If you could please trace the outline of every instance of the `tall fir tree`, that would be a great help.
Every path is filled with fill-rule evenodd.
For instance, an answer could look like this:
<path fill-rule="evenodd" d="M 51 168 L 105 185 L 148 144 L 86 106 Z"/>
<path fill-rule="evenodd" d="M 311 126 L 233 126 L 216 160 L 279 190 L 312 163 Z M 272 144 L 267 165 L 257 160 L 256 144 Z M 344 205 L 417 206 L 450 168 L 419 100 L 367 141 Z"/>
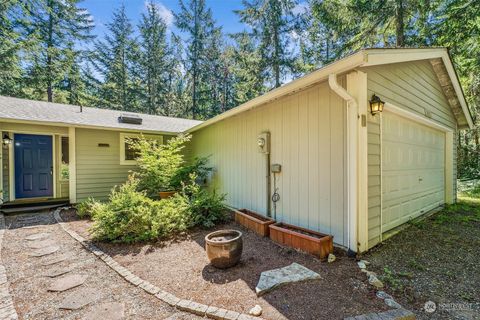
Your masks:
<path fill-rule="evenodd" d="M 151 114 L 165 114 L 165 106 L 168 101 L 166 100 L 167 90 L 167 84 L 169 59 L 173 58 L 169 55 L 169 49 L 166 38 L 167 25 L 160 16 L 159 7 L 152 1 L 147 4 L 146 13 L 142 14 L 139 27 L 140 35 L 140 63 L 143 76 L 142 79 L 147 112 Z"/>
<path fill-rule="evenodd" d="M 205 118 L 210 112 L 212 105 L 216 102 L 209 100 L 212 98 L 209 84 L 211 73 L 217 61 L 211 59 L 216 59 L 217 55 L 212 52 L 215 48 L 212 46 L 218 37 L 220 32 L 213 19 L 211 9 L 206 7 L 205 0 L 188 0 L 187 4 L 182 0 L 180 0 L 180 12 L 175 15 L 176 25 L 179 29 L 187 34 L 186 47 L 186 63 L 187 73 L 191 82 L 190 86 L 192 105 L 189 112 L 192 118 L 197 119 Z M 209 58 L 206 57 L 208 52 Z M 214 100 L 216 95 L 213 95 Z"/>
<path fill-rule="evenodd" d="M 294 29 L 295 25 L 293 10 L 296 4 L 296 0 L 243 0 L 244 9 L 235 11 L 240 17 L 241 21 L 251 26 L 253 30 L 253 35 L 260 43 L 260 50 L 262 57 L 263 68 L 267 78 L 275 88 L 281 86 L 283 80 L 287 77 L 289 72 L 294 71 L 294 53 L 290 46 L 291 42 L 291 33 Z"/>
<path fill-rule="evenodd" d="M 97 41 L 95 44 L 95 53 L 92 57 L 91 61 L 93 66 L 103 79 L 103 81 L 100 91 L 100 98 L 105 103 L 104 107 L 122 110 L 135 111 L 141 111 L 141 102 L 137 98 L 141 90 L 140 80 L 138 79 L 139 73 L 139 49 L 137 41 L 134 37 L 132 24 L 126 14 L 125 7 L 123 5 L 113 13 L 113 20 L 107 26 L 109 32 L 103 41 Z"/>
<path fill-rule="evenodd" d="M 46 100 L 50 102 L 54 101 L 54 91 L 60 87 L 60 82 L 64 79 L 66 70 L 70 69 L 68 63 L 73 61 L 67 57 L 72 53 L 72 43 L 77 44 L 81 44 L 92 39 L 91 31 L 93 28 L 93 21 L 91 15 L 84 9 L 79 6 L 81 0 L 38 0 L 29 2 L 27 6 L 31 16 L 30 21 L 26 29 L 28 36 L 35 40 L 35 47 L 27 52 L 27 56 L 29 60 L 28 67 L 28 76 L 29 84 L 38 98 L 43 99 L 46 95 Z"/>
<path fill-rule="evenodd" d="M 262 71 L 262 61 L 260 51 L 256 45 L 254 39 L 245 31 L 231 36 L 235 41 L 235 45 L 230 48 L 230 52 L 232 64 L 231 70 L 234 79 L 233 82 L 234 105 L 239 105 L 260 95 L 265 92 L 265 80 Z"/>
<path fill-rule="evenodd" d="M 19 7 L 19 0 L 5 0 L 0 3 L 0 94 L 12 96 L 21 96 L 22 94 L 23 70 L 21 65 L 20 52 L 24 44 L 24 40 L 18 29 L 23 12 Z"/>

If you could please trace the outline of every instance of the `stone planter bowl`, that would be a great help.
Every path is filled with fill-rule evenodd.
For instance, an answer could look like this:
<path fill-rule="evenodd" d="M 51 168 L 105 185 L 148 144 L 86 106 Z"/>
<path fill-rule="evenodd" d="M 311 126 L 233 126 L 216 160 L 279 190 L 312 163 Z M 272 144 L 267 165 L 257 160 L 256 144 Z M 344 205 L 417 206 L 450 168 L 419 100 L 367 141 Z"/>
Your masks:
<path fill-rule="evenodd" d="M 215 268 L 226 269 L 235 266 L 240 260 L 243 249 L 242 233 L 237 230 L 220 230 L 208 234 L 205 238 L 207 255 L 210 262 Z"/>

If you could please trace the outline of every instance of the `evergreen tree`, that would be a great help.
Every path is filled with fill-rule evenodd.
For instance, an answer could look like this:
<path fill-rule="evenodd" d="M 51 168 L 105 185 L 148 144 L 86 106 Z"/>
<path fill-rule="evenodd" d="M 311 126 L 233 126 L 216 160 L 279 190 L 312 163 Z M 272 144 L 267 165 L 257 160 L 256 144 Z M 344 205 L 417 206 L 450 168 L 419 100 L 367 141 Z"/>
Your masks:
<path fill-rule="evenodd" d="M 188 4 L 180 0 L 180 12 L 175 15 L 177 27 L 187 34 L 186 46 L 186 63 L 187 73 L 191 82 L 190 86 L 192 105 L 188 113 L 195 119 L 205 117 L 215 102 L 211 100 L 209 82 L 211 74 L 217 61 L 211 59 L 217 59 L 218 55 L 212 52 L 217 49 L 213 47 L 219 36 L 220 29 L 215 26 L 215 21 L 213 20 L 211 10 L 205 6 L 205 0 L 189 0 Z M 215 93 L 212 98 L 215 99 Z M 208 52 L 209 58 L 206 57 Z"/>
<path fill-rule="evenodd" d="M 288 71 L 294 71 L 293 64 L 294 59 L 292 50 L 289 50 L 291 42 L 291 33 L 294 29 L 295 22 L 292 10 L 296 3 L 294 0 L 252 0 L 251 2 L 243 0 L 244 9 L 235 12 L 239 15 L 241 21 L 253 27 L 253 36 L 259 40 L 263 67 L 266 73 L 267 78 L 273 85 L 273 87 L 278 87 L 282 84 L 282 80 L 287 76 Z"/>
<path fill-rule="evenodd" d="M 0 94 L 4 95 L 17 96 L 21 95 L 22 89 L 22 80 L 23 72 L 21 66 L 19 54 L 24 42 L 20 34 L 16 29 L 16 25 L 19 24 L 20 17 L 18 17 L 18 1 L 14 0 L 6 0 L 0 3 Z"/>
<path fill-rule="evenodd" d="M 234 100 L 233 105 L 238 105 L 250 100 L 260 95 L 266 90 L 264 86 L 265 80 L 262 74 L 262 65 L 261 54 L 254 41 L 246 31 L 232 36 L 236 43 L 235 46 L 230 49 L 230 59 L 232 62 L 231 72 L 233 73 L 233 88 Z"/>
<path fill-rule="evenodd" d="M 70 69 L 68 63 L 72 60 L 67 57 L 71 54 L 72 48 L 72 43 L 78 44 L 93 39 L 90 33 L 93 27 L 93 22 L 90 15 L 86 10 L 79 7 L 80 0 L 38 0 L 35 2 L 27 2 L 31 5 L 28 9 L 31 14 L 31 18 L 26 31 L 35 41 L 35 46 L 26 53 L 29 58 L 29 66 L 28 70 L 29 84 L 39 99 L 43 99 L 46 93 L 46 97 L 49 102 L 54 101 L 54 89 L 59 87 L 61 82 L 65 76 L 65 71 Z"/>
<path fill-rule="evenodd" d="M 122 110 L 135 111 L 139 111 L 141 103 L 137 98 L 141 89 L 138 77 L 139 51 L 138 44 L 133 34 L 133 27 L 125 12 L 125 7 L 123 5 L 113 13 L 113 21 L 107 25 L 109 32 L 103 41 L 99 41 L 95 43 L 95 51 L 96 53 L 91 61 L 96 70 L 102 76 L 103 82 L 100 91 L 100 99 L 107 103 L 104 107 Z"/>
<path fill-rule="evenodd" d="M 148 113 L 155 114 L 165 114 L 165 109 L 167 88 L 168 66 L 169 53 L 166 38 L 166 25 L 160 16 L 158 7 L 153 2 L 149 2 L 147 6 L 147 12 L 142 14 L 139 29 L 141 37 L 140 45 L 141 49 L 141 57 L 140 61 L 143 77 L 142 81 L 145 89 L 145 100 Z"/>

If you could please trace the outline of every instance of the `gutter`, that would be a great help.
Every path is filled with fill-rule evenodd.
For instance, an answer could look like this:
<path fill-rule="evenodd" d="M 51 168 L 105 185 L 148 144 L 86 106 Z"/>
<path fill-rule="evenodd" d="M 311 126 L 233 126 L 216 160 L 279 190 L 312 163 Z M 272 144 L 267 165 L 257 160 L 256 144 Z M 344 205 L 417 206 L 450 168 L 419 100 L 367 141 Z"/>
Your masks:
<path fill-rule="evenodd" d="M 358 250 L 357 245 L 357 206 L 357 195 L 358 191 L 357 180 L 357 171 L 355 166 L 357 163 L 357 140 L 358 136 L 355 131 L 355 138 L 350 137 L 352 133 L 347 120 L 346 130 L 347 128 L 347 162 L 348 160 L 347 168 L 347 200 L 347 210 L 348 214 L 347 225 L 348 230 L 347 235 L 347 240 L 349 252 L 352 254 Z M 331 89 L 333 91 L 348 103 L 348 108 L 353 108 L 353 110 L 358 110 L 358 101 L 344 89 L 338 82 L 336 73 L 331 73 L 328 77 L 328 82 Z M 353 153 L 351 150 L 352 146 L 354 149 Z"/>

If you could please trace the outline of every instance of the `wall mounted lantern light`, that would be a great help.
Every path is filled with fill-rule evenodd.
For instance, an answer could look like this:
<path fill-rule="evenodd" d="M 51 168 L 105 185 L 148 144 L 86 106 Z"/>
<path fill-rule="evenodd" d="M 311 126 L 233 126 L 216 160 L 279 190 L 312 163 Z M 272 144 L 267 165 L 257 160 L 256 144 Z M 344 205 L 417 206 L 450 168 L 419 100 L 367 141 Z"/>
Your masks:
<path fill-rule="evenodd" d="M 372 115 L 374 115 L 378 113 L 381 113 L 383 110 L 385 102 L 380 99 L 379 97 L 374 94 L 373 95 L 370 101 L 370 110 Z"/>
<path fill-rule="evenodd" d="M 6 132 L 3 136 L 2 141 L 2 142 L 4 146 L 10 146 L 8 145 L 12 144 L 12 140 Z"/>

